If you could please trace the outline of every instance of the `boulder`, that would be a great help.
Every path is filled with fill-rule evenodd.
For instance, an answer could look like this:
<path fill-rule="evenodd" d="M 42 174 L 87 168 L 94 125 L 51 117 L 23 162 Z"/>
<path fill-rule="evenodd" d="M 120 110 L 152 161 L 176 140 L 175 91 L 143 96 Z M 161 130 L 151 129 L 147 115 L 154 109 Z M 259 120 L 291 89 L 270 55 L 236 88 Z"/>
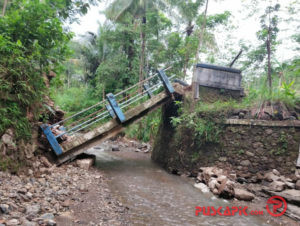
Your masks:
<path fill-rule="evenodd" d="M 253 196 L 255 195 L 247 191 L 242 189 L 234 188 L 234 197 L 238 199 L 238 200 L 249 201 L 253 200 L 255 196 Z"/>
<path fill-rule="evenodd" d="M 269 184 L 269 188 L 273 191 L 283 191 L 285 189 L 286 185 L 284 182 L 278 181 L 273 181 L 273 182 Z"/>
<path fill-rule="evenodd" d="M 196 183 L 195 182 L 194 187 L 199 189 L 200 191 L 204 193 L 208 193 L 209 192 L 209 188 L 207 187 L 208 186 L 203 183 Z"/>
<path fill-rule="evenodd" d="M 266 181 L 271 182 L 279 180 L 279 177 L 277 176 L 272 172 L 269 172 L 265 174 L 264 178 Z"/>
<path fill-rule="evenodd" d="M 218 181 L 215 179 L 211 179 L 208 184 L 209 189 L 212 191 L 219 186 L 216 185 L 219 185 Z"/>
<path fill-rule="evenodd" d="M 89 158 L 87 159 L 81 159 L 76 161 L 77 166 L 82 169 L 88 170 L 94 163 L 94 159 Z"/>

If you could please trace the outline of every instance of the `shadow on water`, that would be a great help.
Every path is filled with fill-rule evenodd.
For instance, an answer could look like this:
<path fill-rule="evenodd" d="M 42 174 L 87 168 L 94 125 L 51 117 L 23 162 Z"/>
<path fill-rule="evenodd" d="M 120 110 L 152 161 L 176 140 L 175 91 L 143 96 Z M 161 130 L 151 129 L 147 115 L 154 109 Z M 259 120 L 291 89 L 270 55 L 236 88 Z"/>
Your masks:
<path fill-rule="evenodd" d="M 129 152 L 131 151 L 111 152 L 95 149 L 91 152 L 97 156 L 96 166 L 102 171 L 107 174 L 110 179 L 110 187 L 114 194 L 121 199 L 124 204 L 129 207 L 129 220 L 132 225 L 236 225 L 241 226 L 247 225 L 251 226 L 258 225 L 268 225 L 263 218 L 251 216 L 202 216 L 195 216 L 195 206 L 214 206 L 216 210 L 220 206 L 224 208 L 231 205 L 228 201 L 216 198 L 210 193 L 203 194 L 197 189 L 193 187 L 193 180 L 169 174 L 157 165 L 151 161 L 149 154 Z"/>

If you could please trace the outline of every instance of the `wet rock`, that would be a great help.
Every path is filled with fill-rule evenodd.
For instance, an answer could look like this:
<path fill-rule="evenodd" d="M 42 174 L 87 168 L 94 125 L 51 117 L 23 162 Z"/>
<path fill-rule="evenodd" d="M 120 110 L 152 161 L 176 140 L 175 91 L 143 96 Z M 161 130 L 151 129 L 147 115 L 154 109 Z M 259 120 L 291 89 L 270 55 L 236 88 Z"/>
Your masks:
<path fill-rule="evenodd" d="M 254 199 L 255 196 L 253 196 L 255 195 L 247 191 L 242 189 L 234 188 L 234 197 L 240 200 L 246 201 L 250 201 Z"/>
<path fill-rule="evenodd" d="M 284 182 L 278 181 L 273 181 L 273 182 L 269 184 L 269 188 L 273 191 L 283 191 L 285 189 L 286 185 Z"/>
<path fill-rule="evenodd" d="M 200 191 L 204 193 L 208 193 L 209 192 L 209 188 L 207 187 L 208 186 L 203 183 L 197 183 L 193 185 L 195 186 L 194 187 L 199 189 Z"/>
<path fill-rule="evenodd" d="M 90 159 L 81 159 L 76 161 L 77 166 L 81 168 L 82 169 L 88 170 L 94 163 L 94 159 L 88 158 Z"/>
<path fill-rule="evenodd" d="M 0 208 L 1 212 L 5 214 L 9 214 L 9 206 L 6 204 L 0 204 Z"/>

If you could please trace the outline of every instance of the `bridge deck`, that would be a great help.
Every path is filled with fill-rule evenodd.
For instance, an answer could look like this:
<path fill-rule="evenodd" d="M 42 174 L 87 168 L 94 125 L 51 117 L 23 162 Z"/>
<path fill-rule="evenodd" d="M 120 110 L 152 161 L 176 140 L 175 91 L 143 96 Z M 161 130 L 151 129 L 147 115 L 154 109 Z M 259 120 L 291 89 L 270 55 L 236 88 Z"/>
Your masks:
<path fill-rule="evenodd" d="M 140 118 L 149 112 L 153 110 L 168 101 L 172 98 L 165 90 L 145 102 L 125 112 L 126 121 L 121 124 L 116 120 L 118 119 L 113 119 L 98 127 L 84 134 L 80 134 L 73 137 L 70 141 L 62 143 L 61 145 L 63 153 L 58 159 L 58 163 L 60 164 L 70 159 L 83 152 L 89 148 L 103 141 L 104 140 L 116 135 L 127 125 Z M 176 94 L 183 95 L 183 89 L 181 85 L 177 84 L 173 84 L 174 89 Z"/>

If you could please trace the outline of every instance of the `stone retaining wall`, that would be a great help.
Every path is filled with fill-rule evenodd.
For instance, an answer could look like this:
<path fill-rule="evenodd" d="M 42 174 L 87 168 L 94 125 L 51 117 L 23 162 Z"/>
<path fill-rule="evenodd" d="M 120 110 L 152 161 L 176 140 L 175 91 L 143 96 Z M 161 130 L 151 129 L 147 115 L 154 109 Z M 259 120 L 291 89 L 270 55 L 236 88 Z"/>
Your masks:
<path fill-rule="evenodd" d="M 170 117 L 176 116 L 176 109 L 172 103 L 163 107 L 163 121 L 160 127 L 154 147 L 152 155 L 153 160 L 159 163 L 166 169 L 175 173 L 180 173 L 186 171 L 190 172 L 196 176 L 200 167 L 214 166 L 231 171 L 235 171 L 236 175 L 246 178 L 251 178 L 259 173 L 264 173 L 272 169 L 276 169 L 283 175 L 291 176 L 295 173 L 297 157 L 299 153 L 300 131 L 300 120 L 288 121 L 269 121 L 228 119 L 222 131 L 219 142 L 213 143 L 209 143 L 199 146 L 195 145 L 196 141 L 191 138 L 191 131 L 186 130 L 180 140 L 180 144 L 178 147 L 178 138 L 176 138 L 176 129 L 171 126 Z"/>
<path fill-rule="evenodd" d="M 238 173 L 247 175 L 270 170 L 271 169 L 276 169 L 281 173 L 285 175 L 295 174 L 294 173 L 299 152 L 300 132 L 299 120 L 294 122 L 290 121 L 283 122 L 281 121 L 259 121 L 251 120 L 256 125 L 245 125 L 245 119 L 238 123 L 239 120 L 235 120 L 234 126 L 229 120 L 228 123 L 223 134 L 220 146 L 221 150 L 220 157 L 215 161 L 216 165 L 223 166 L 229 163 L 231 165 L 236 169 Z M 292 123 L 295 123 L 293 127 Z"/>

